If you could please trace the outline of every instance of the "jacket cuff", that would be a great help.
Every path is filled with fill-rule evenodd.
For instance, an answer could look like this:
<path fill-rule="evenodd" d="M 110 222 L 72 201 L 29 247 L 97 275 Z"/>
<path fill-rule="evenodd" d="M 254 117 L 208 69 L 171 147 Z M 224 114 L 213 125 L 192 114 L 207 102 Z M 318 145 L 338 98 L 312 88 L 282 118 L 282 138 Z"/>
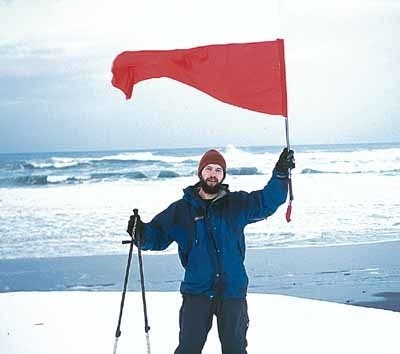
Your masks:
<path fill-rule="evenodd" d="M 288 172 L 284 172 L 278 171 L 275 167 L 273 171 L 273 176 L 279 179 L 288 179 L 289 175 L 289 173 Z"/>

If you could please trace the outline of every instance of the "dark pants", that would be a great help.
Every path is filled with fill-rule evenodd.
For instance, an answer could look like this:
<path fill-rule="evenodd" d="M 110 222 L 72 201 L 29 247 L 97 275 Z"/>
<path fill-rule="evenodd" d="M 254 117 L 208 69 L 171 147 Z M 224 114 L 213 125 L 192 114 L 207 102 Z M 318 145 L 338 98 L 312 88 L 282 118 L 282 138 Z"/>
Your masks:
<path fill-rule="evenodd" d="M 218 332 L 223 354 L 247 354 L 246 350 L 247 344 L 246 335 L 249 322 L 247 310 L 247 303 L 246 299 L 221 299 L 217 297 L 212 298 L 202 295 L 192 295 L 184 294 L 183 301 L 179 316 L 180 333 L 179 334 L 179 345 L 174 354 L 200 354 L 206 341 L 208 333 L 212 325 L 213 315 L 216 315 L 218 328 Z"/>

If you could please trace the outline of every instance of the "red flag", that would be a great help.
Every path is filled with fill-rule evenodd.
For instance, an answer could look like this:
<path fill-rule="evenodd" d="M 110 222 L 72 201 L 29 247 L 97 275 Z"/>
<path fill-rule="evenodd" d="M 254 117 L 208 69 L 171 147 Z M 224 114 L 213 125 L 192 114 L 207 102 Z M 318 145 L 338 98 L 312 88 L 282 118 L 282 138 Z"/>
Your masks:
<path fill-rule="evenodd" d="M 277 115 L 287 116 L 287 103 L 284 52 L 284 46 L 282 38 L 273 41 L 239 44 L 213 45 L 188 49 L 168 50 L 130 51 L 124 52 L 117 56 L 113 63 L 112 70 L 113 75 L 112 84 L 123 91 L 128 99 L 132 97 L 133 86 L 141 81 L 153 78 L 167 77 L 181 82 L 196 88 L 224 102 L 258 112 Z"/>

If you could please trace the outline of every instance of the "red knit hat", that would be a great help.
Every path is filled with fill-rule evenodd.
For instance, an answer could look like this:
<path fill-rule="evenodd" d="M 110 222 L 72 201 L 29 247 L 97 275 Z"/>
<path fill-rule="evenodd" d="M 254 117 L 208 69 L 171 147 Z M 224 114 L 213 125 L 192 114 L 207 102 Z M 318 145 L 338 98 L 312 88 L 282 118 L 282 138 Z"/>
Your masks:
<path fill-rule="evenodd" d="M 199 163 L 198 170 L 198 176 L 200 177 L 202 171 L 204 167 L 210 164 L 216 164 L 222 167 L 224 172 L 224 176 L 225 178 L 226 170 L 226 163 L 224 158 L 217 150 L 211 149 L 206 152 L 201 159 Z"/>

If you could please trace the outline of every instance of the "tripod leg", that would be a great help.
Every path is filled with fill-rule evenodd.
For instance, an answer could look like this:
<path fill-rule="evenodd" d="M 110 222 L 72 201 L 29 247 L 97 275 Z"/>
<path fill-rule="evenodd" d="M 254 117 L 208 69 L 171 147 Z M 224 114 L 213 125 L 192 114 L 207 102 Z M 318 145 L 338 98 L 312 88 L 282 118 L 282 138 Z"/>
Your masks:
<path fill-rule="evenodd" d="M 137 209 L 134 209 L 134 219 L 135 217 L 132 233 L 132 239 L 129 241 L 124 241 L 122 242 L 123 244 L 128 243 L 130 243 L 130 245 L 127 264 L 126 267 L 123 290 L 122 295 L 120 307 L 118 323 L 117 328 L 115 334 L 115 340 L 113 354 L 116 354 L 117 348 L 118 340 L 121 334 L 121 330 L 120 330 L 123 311 L 125 299 L 129 277 L 130 268 L 132 257 L 134 241 L 134 237 L 136 230 L 137 223 L 138 213 Z"/>

